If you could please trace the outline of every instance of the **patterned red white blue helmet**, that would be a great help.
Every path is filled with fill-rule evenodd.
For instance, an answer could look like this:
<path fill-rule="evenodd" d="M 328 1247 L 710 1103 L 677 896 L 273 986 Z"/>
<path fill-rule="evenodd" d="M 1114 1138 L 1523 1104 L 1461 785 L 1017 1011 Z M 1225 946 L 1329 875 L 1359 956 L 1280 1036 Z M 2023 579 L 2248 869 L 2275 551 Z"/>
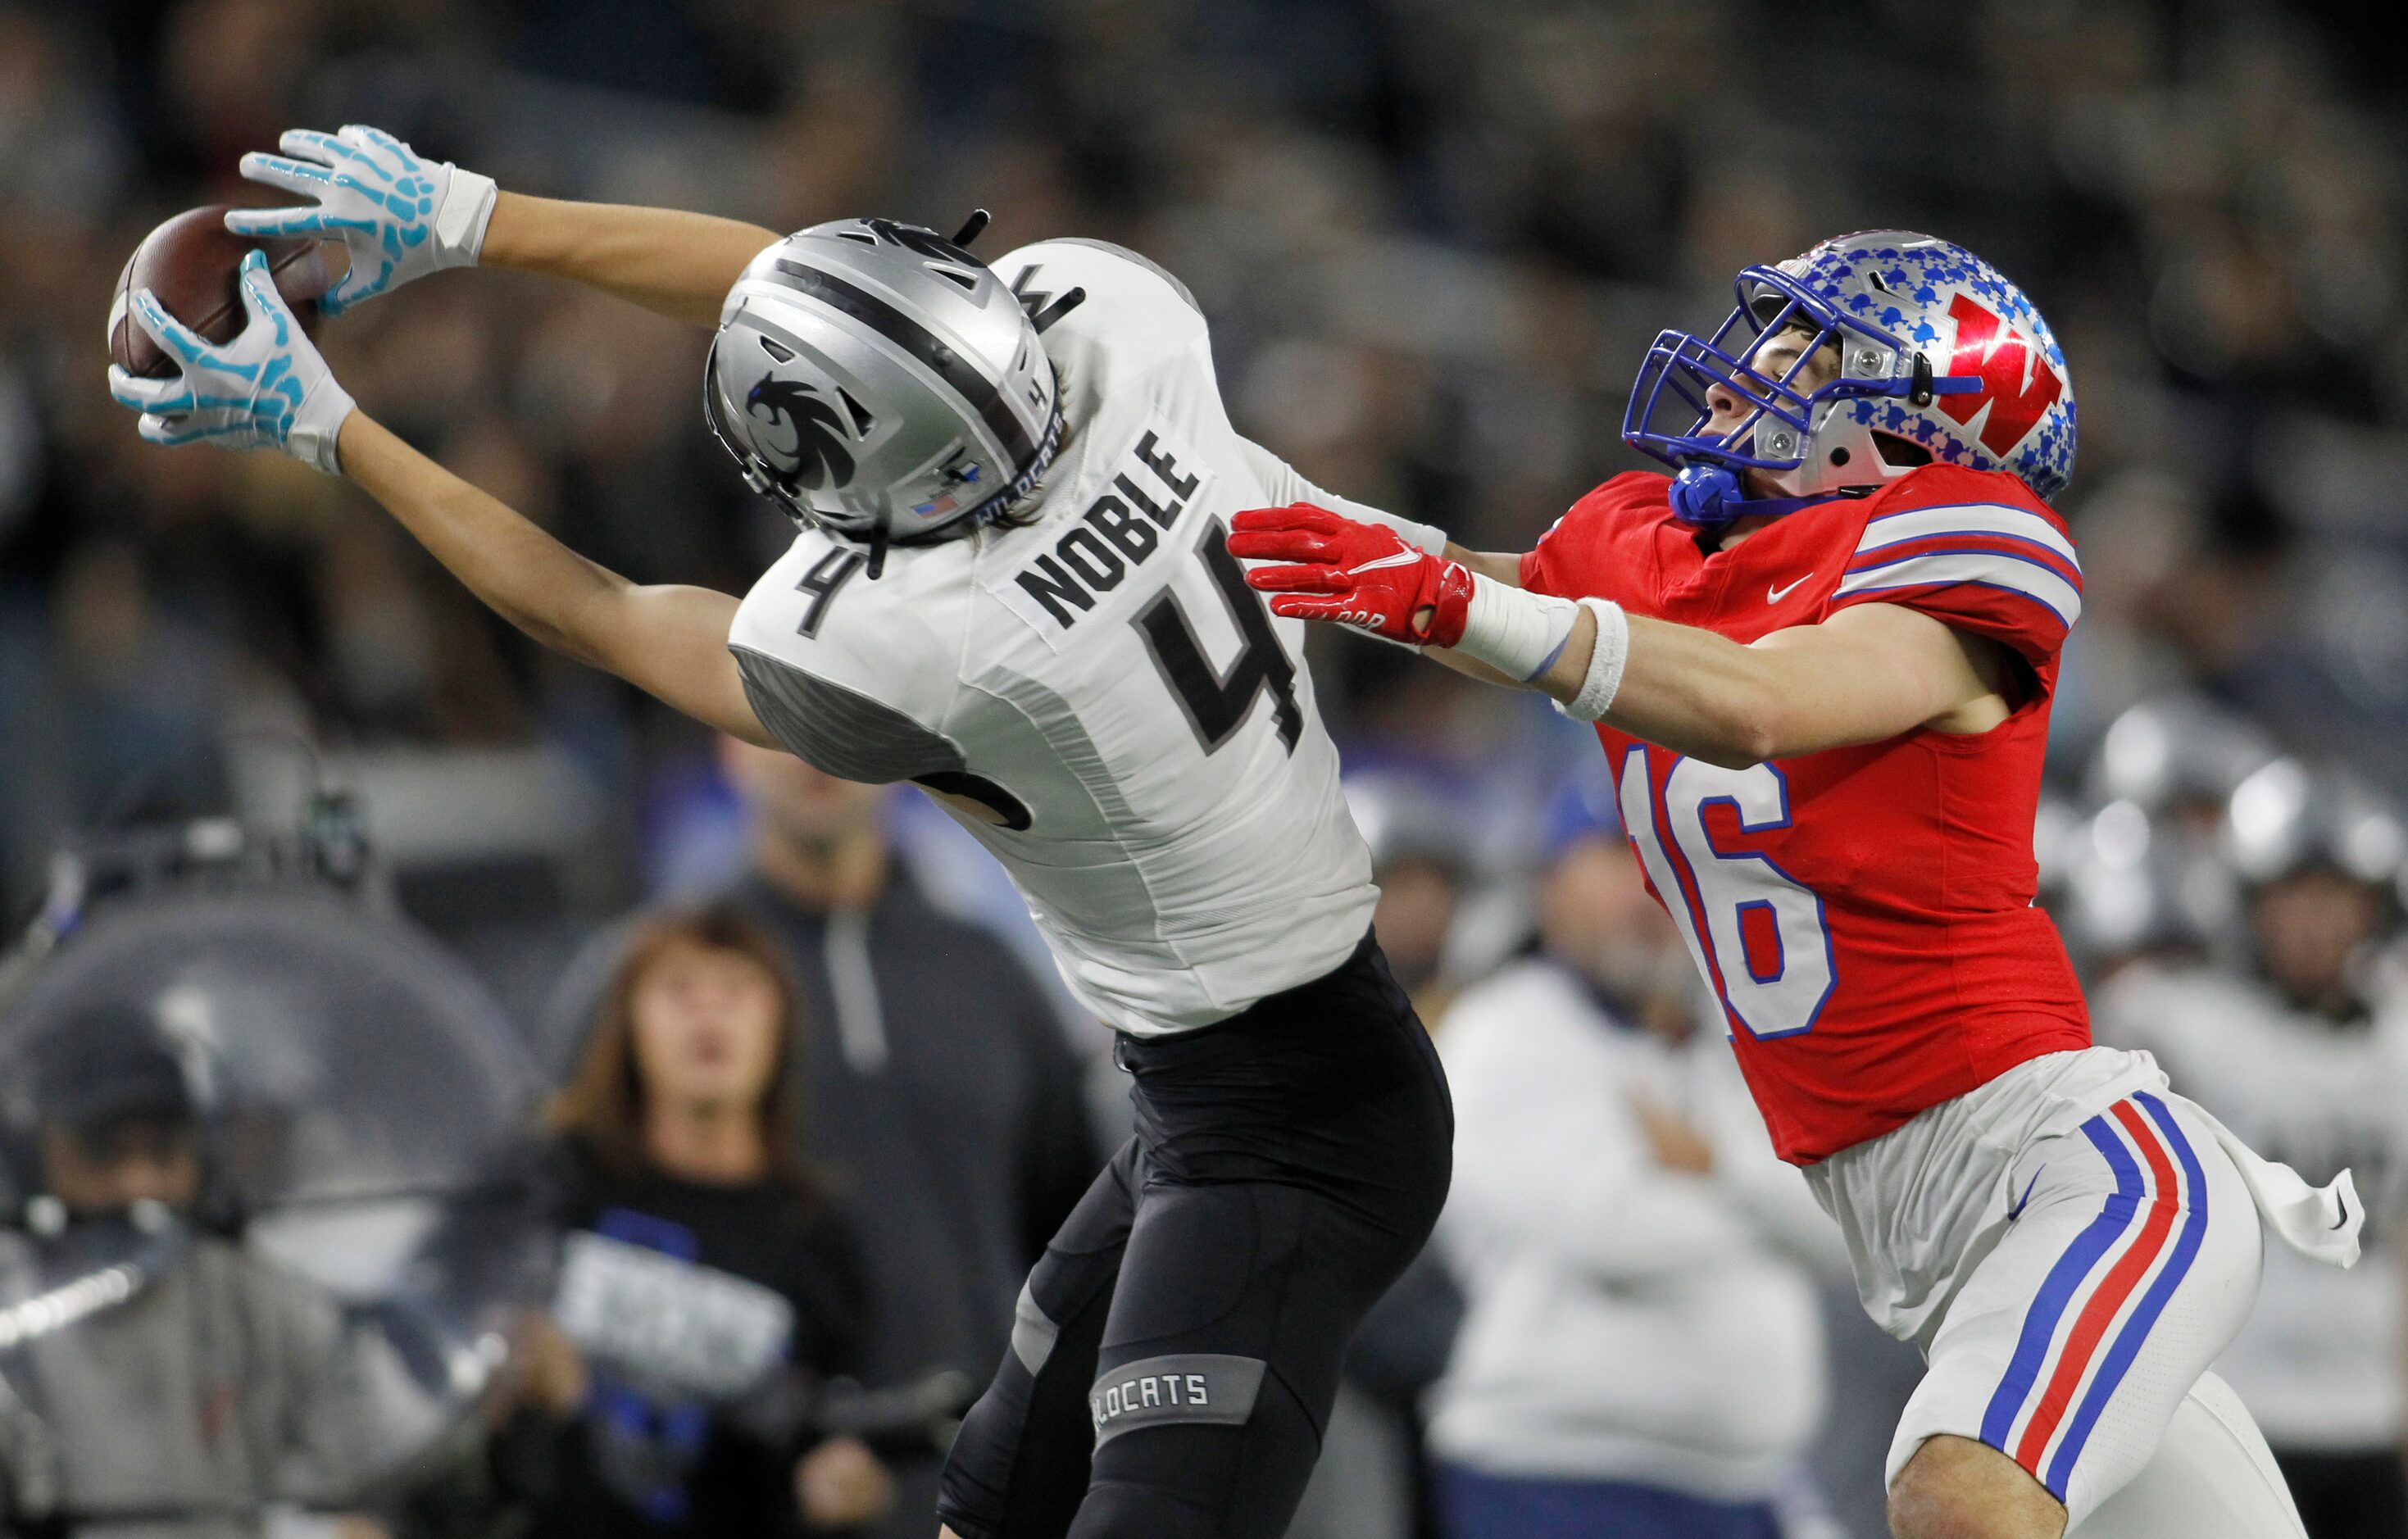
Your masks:
<path fill-rule="evenodd" d="M 1910 232 L 1878 231 L 1838 236 L 1776 266 L 1751 266 L 1736 278 L 1737 307 L 1710 338 L 1668 329 L 1651 346 L 1633 390 L 1623 428 L 1626 442 L 1676 467 L 1675 509 L 1693 521 L 1713 525 L 1752 511 L 1784 511 L 1835 493 L 1870 490 L 1929 461 L 2014 473 L 2045 501 L 2070 481 L 2076 444 L 2076 401 L 2063 352 L 2029 297 L 1987 263 L 1954 243 Z M 1727 433 L 1711 434 L 1708 390 L 1718 385 L 1738 396 L 1749 414 Z M 1784 332 L 1809 333 L 1814 340 L 1778 374 L 1756 364 L 1771 340 Z M 1838 374 L 1811 392 L 1794 385 L 1808 358 L 1827 347 L 1836 349 Z M 1745 477 L 1760 470 L 1784 498 L 1747 497 Z"/>

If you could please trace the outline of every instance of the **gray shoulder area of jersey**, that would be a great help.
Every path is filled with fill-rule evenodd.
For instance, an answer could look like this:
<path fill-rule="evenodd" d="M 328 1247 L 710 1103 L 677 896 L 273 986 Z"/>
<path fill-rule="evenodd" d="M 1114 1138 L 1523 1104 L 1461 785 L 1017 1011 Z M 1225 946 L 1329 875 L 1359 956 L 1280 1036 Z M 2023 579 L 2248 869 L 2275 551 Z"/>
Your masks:
<path fill-rule="evenodd" d="M 884 783 L 962 771 L 967 765 L 958 748 L 893 707 L 745 646 L 732 646 L 748 698 L 766 729 L 791 751 L 825 774 L 859 782 Z"/>

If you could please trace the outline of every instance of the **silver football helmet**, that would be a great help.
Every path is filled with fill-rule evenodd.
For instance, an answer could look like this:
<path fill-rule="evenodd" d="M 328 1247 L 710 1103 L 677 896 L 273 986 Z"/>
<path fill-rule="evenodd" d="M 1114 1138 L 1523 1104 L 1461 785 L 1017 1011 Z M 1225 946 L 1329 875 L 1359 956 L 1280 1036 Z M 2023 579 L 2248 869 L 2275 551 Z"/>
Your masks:
<path fill-rule="evenodd" d="M 2093 979 L 2143 955 L 2209 957 L 2225 948 L 2238 921 L 2240 898 L 2231 870 L 2210 848 L 2188 837 L 2173 819 L 2153 815 L 2135 800 L 2111 801 L 2071 830 L 2058 852 L 2064 877 L 2053 910 L 2070 951 Z"/>
<path fill-rule="evenodd" d="M 2272 882 L 2313 867 L 2329 867 L 2373 887 L 2393 888 L 2408 874 L 2408 824 L 2383 795 L 2347 771 L 2284 758 L 2268 764 L 2243 781 L 2231 793 L 2222 832 L 2226 852 L 2241 876 L 2252 885 Z"/>
<path fill-rule="evenodd" d="M 2122 712 L 2108 728 L 2087 770 L 2087 791 L 2097 801 L 2128 800 L 2152 816 L 2204 810 L 2214 815 L 2243 782 L 2277 758 L 2280 751 L 2270 737 L 2249 721 L 2202 695 L 2176 691 L 2142 700 Z"/>
<path fill-rule="evenodd" d="M 730 291 L 706 371 L 708 420 L 753 488 L 778 501 L 797 520 L 871 545 L 874 562 L 887 544 L 920 543 L 962 533 L 1002 515 L 1029 492 L 1054 455 L 1063 431 L 1057 380 L 1039 333 L 1083 295 L 1064 294 L 1033 318 L 1011 291 L 961 244 L 985 221 L 977 217 L 955 241 L 886 219 L 835 221 L 796 233 L 757 255 Z"/>

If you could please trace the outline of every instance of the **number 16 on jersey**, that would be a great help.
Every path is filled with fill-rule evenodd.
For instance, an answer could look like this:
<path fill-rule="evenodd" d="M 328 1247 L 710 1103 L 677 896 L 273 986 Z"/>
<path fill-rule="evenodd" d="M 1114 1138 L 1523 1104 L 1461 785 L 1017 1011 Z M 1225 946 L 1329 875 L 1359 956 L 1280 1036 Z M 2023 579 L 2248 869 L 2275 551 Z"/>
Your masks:
<path fill-rule="evenodd" d="M 1835 987 L 1835 962 L 1822 900 L 1762 854 L 1720 849 L 1706 825 L 1710 807 L 1730 806 L 1742 834 L 1791 826 L 1787 780 L 1770 763 L 1731 770 L 1640 744 L 1625 753 L 1617 775 L 1620 818 L 1644 869 L 1734 1027 L 1759 1040 L 1811 1032 Z M 1656 768 L 1669 762 L 1657 795 Z"/>

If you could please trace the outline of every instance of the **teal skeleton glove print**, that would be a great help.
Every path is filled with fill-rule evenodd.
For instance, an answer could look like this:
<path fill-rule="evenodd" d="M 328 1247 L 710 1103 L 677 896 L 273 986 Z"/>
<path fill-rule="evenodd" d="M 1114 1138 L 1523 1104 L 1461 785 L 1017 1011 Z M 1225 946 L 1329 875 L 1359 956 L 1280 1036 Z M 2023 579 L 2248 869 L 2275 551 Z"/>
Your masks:
<path fill-rule="evenodd" d="M 138 430 L 145 440 L 172 447 L 207 441 L 227 448 L 279 448 L 324 473 L 340 474 L 337 437 L 354 406 L 275 289 L 264 254 L 254 249 L 243 260 L 238 283 L 247 318 L 243 331 L 225 345 L 212 344 L 169 315 L 147 288 L 130 296 L 129 314 L 179 366 L 176 378 L 140 378 L 113 365 L 109 373 L 111 394 L 120 405 L 142 414 Z"/>
<path fill-rule="evenodd" d="M 419 156 L 408 145 L 378 128 L 349 124 L 334 135 L 309 130 L 288 130 L 279 140 L 281 156 L 247 152 L 239 165 L 245 178 L 316 200 L 299 207 L 237 209 L 225 216 L 226 228 L 237 235 L 265 238 L 312 238 L 344 243 L 351 257 L 350 270 L 321 302 L 328 317 L 430 272 L 475 264 L 498 193 L 493 179 Z"/>

